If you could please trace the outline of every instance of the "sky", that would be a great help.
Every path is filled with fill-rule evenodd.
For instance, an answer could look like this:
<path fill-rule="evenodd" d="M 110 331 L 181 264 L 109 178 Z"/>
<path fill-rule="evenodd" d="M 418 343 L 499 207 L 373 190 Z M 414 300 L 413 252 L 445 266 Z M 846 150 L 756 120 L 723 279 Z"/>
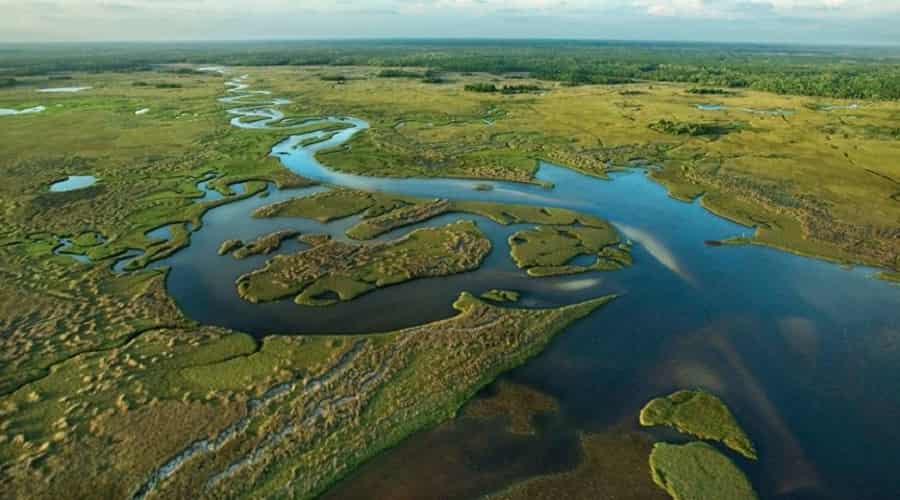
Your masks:
<path fill-rule="evenodd" d="M 33 0 L 0 0 L 0 42 L 159 40 L 202 40 L 344 38 L 412 38 L 429 37 L 564 38 L 825 44 L 857 44 L 900 45 L 900 0 L 316 0 Z"/>

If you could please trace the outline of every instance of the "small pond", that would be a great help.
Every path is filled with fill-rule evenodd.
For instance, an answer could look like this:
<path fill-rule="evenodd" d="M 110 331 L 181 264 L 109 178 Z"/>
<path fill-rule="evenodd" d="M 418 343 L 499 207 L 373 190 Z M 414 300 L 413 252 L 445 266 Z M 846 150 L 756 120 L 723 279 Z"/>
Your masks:
<path fill-rule="evenodd" d="M 87 175 L 82 176 L 70 176 L 63 180 L 55 182 L 50 186 L 50 192 L 66 192 L 89 187 L 95 184 L 97 180 L 96 176 Z"/>

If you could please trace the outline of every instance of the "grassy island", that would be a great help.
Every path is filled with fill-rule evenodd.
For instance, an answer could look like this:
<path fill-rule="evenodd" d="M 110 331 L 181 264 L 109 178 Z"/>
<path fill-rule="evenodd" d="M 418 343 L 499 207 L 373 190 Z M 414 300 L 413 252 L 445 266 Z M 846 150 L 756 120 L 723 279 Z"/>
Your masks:
<path fill-rule="evenodd" d="M 520 296 L 519 292 L 508 290 L 503 290 L 493 289 L 486 292 L 481 295 L 482 298 L 496 302 L 514 302 L 518 301 Z"/>
<path fill-rule="evenodd" d="M 233 255 L 235 259 L 242 259 L 256 255 L 266 255 L 271 253 L 278 249 L 285 240 L 298 236 L 300 233 L 294 230 L 282 230 L 261 236 L 255 240 L 239 247 L 234 250 Z"/>
<path fill-rule="evenodd" d="M 650 464 L 653 480 L 675 500 L 755 500 L 757 496 L 752 486 L 742 471 L 735 466 L 727 457 L 705 442 L 693 442 L 683 445 L 656 443 L 650 456 Z"/>
<path fill-rule="evenodd" d="M 244 246 L 243 241 L 235 239 L 229 239 L 222 242 L 219 247 L 217 251 L 218 255 L 222 256 L 232 252 Z"/>
<path fill-rule="evenodd" d="M 442 227 L 419 229 L 398 240 L 372 245 L 350 244 L 337 241 L 326 241 L 312 248 L 292 255 L 278 256 L 268 261 L 264 268 L 241 276 L 237 281 L 238 292 L 243 298 L 254 303 L 270 301 L 294 295 L 297 304 L 314 305 L 326 305 L 349 300 L 371 290 L 419 278 L 445 276 L 476 269 L 490 250 L 490 242 L 471 221 L 462 221 Z"/>
<path fill-rule="evenodd" d="M 640 414 L 640 423 L 645 426 L 667 425 L 679 431 L 696 437 L 720 442 L 749 459 L 757 459 L 755 448 L 729 409 L 718 397 L 703 391 L 682 390 L 665 397 L 657 398 L 645 405 Z"/>
<path fill-rule="evenodd" d="M 371 217 L 412 203 L 411 198 L 386 194 L 339 188 L 333 190 L 317 193 L 311 196 L 293 198 L 285 201 L 262 207 L 253 212 L 253 216 L 262 218 L 281 217 L 302 217 L 327 222 L 365 212 Z"/>
<path fill-rule="evenodd" d="M 392 230 L 428 220 L 447 213 L 467 213 L 482 216 L 503 225 L 530 223 L 560 225 L 581 225 L 612 230 L 608 223 L 596 217 L 567 209 L 473 201 L 452 201 L 441 199 L 427 199 L 341 188 L 304 197 L 298 197 L 261 207 L 253 212 L 253 216 L 261 218 L 288 217 L 301 217 L 326 222 L 359 214 L 362 220 L 347 230 L 347 235 L 354 239 L 363 240 L 373 239 Z"/>
<path fill-rule="evenodd" d="M 532 230 L 519 231 L 509 238 L 512 256 L 518 267 L 528 270 L 528 274 L 536 277 L 578 273 L 593 270 L 611 270 L 620 269 L 631 264 L 630 248 L 622 243 L 616 230 L 606 222 L 601 225 L 564 227 L 556 226 L 541 226 Z M 595 256 L 595 262 L 585 265 L 569 264 L 574 258 L 581 256 Z"/>
<path fill-rule="evenodd" d="M 900 283 L 900 272 L 879 272 L 876 276 L 880 279 L 887 281 L 896 283 Z"/>

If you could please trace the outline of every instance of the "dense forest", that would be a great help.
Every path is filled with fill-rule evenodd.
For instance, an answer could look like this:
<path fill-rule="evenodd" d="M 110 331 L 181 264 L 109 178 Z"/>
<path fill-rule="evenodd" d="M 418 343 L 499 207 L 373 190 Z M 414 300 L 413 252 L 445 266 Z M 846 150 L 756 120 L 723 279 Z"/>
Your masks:
<path fill-rule="evenodd" d="M 451 72 L 526 73 L 539 79 L 563 82 L 574 85 L 595 83 L 612 84 L 639 81 L 663 81 L 684 82 L 706 87 L 745 88 L 781 93 L 840 98 L 880 99 L 900 99 L 900 48 L 819 47 L 685 43 L 532 40 L 528 41 L 469 40 L 463 41 L 419 40 L 413 41 L 318 41 L 180 43 L 0 45 L 0 77 L 10 78 L 66 71 L 126 71 L 148 68 L 160 63 L 192 63 L 238 65 L 367 65 L 388 68 L 423 68 Z M 414 76 L 420 72 L 391 69 L 381 76 Z"/>
<path fill-rule="evenodd" d="M 499 93 L 508 95 L 515 94 L 521 94 L 542 91 L 541 87 L 534 85 L 506 85 L 499 87 L 490 83 L 477 83 L 475 84 L 470 84 L 465 86 L 465 90 L 470 92 L 491 93 L 499 92 Z"/>

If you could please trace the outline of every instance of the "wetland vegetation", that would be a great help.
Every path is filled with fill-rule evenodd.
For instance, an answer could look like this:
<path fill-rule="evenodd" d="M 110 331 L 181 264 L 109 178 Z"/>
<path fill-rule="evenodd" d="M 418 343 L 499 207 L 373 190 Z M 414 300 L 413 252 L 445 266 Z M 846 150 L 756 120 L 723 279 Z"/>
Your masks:
<path fill-rule="evenodd" d="M 300 235 L 299 231 L 291 230 L 282 230 L 261 236 L 255 240 L 245 244 L 241 242 L 233 240 L 229 240 L 223 243 L 219 250 L 220 254 L 227 253 L 229 249 L 233 249 L 233 256 L 237 259 L 243 259 L 255 255 L 266 255 L 272 253 L 280 247 L 283 241 Z"/>
<path fill-rule="evenodd" d="M 610 365 L 611 379 L 595 385 L 613 395 L 619 386 L 664 395 L 673 389 L 632 384 L 627 371 L 638 365 L 662 380 L 672 374 L 590 348 L 609 347 L 621 332 L 601 322 L 619 291 L 644 299 L 628 279 L 688 282 L 690 293 L 726 295 L 725 288 L 749 287 L 745 279 L 711 292 L 692 279 L 671 242 L 628 231 L 631 220 L 601 218 L 595 206 L 560 208 L 551 185 L 538 176 L 540 162 L 548 160 L 615 186 L 617 176 L 633 167 L 645 168 L 675 198 L 746 226 L 720 247 L 693 244 L 709 255 L 747 255 L 756 244 L 845 264 L 874 266 L 867 274 L 897 282 L 900 275 L 900 67 L 887 49 L 713 49 L 692 44 L 361 42 L 97 46 L 91 55 L 75 58 L 69 46 L 4 47 L 0 74 L 0 498 L 317 497 L 376 455 L 459 414 L 461 420 L 501 420 L 515 439 L 542 439 L 559 417 L 580 408 L 546 394 L 531 384 L 501 379 L 486 394 L 472 400 L 499 377 L 546 351 L 540 374 L 591 375 L 588 365 Z M 751 395 L 761 409 L 746 418 L 768 435 L 761 460 L 801 440 L 807 452 L 783 455 L 804 464 L 813 456 L 833 476 L 846 467 L 833 449 L 795 428 L 797 415 L 768 399 L 753 384 L 772 383 L 736 354 L 724 333 L 702 347 L 725 359 L 739 382 L 698 368 L 691 358 L 675 372 L 710 390 L 681 391 L 650 401 L 640 413 L 640 423 L 719 443 L 652 444 L 658 430 L 621 425 L 621 415 L 575 419 L 577 462 L 567 469 L 538 471 L 483 488 L 488 498 L 778 498 L 762 473 L 747 476 L 745 459 L 757 459 L 755 443 L 713 391 L 727 382 Z M 373 315 L 447 298 L 433 291 L 439 282 L 471 288 L 445 301 L 443 314 L 417 325 L 336 336 L 332 331 L 279 331 L 277 336 L 201 323 L 173 299 L 178 260 L 204 232 L 212 212 L 231 213 L 236 233 L 218 237 L 203 258 L 239 272 L 236 283 L 205 293 L 237 295 L 257 308 L 292 299 L 290 306 L 319 312 L 359 304 L 360 310 Z M 826 326 L 840 303 L 805 290 L 802 312 L 780 319 L 774 338 L 762 327 L 757 342 L 779 363 L 801 367 L 803 384 L 816 385 L 821 365 L 858 377 L 859 385 L 840 395 L 815 393 L 834 408 L 861 407 L 861 415 L 884 415 L 895 411 L 896 315 L 886 291 L 867 287 L 861 298 L 885 311 L 850 349 L 830 344 Z M 332 185 L 316 186 L 270 152 L 290 134 L 308 134 L 287 156 L 306 154 L 342 175 L 476 182 L 466 195 L 426 197 Z M 662 359 L 698 337 L 682 325 L 676 297 L 623 310 L 672 323 L 670 335 L 657 341 Z M 586 353 L 560 359 L 559 333 L 595 312 L 598 320 L 578 339 Z M 897 445 L 891 430 L 861 427 L 856 442 Z M 891 488 L 883 474 L 864 494 L 851 480 L 842 488 L 872 499 Z M 609 412 L 626 413 L 634 423 L 634 395 Z M 657 352 L 643 336 L 625 351 Z M 728 106 L 698 108 L 698 99 L 726 101 Z M 490 223 L 506 227 L 497 249 Z M 266 230 L 237 231 L 249 219 Z M 368 124 L 320 118 L 358 116 Z"/>
<path fill-rule="evenodd" d="M 675 500 L 685 499 L 712 500 L 725 498 L 737 500 L 753 500 L 757 498 L 752 486 L 744 474 L 730 460 L 707 443 L 701 442 L 693 442 L 681 445 L 664 443 L 655 444 L 650 457 L 650 464 L 654 481 L 668 493 Z"/>
<path fill-rule="evenodd" d="M 536 224 L 551 224 L 555 227 L 574 226 L 571 230 L 575 234 L 583 234 L 587 241 L 583 246 L 596 248 L 595 253 L 601 252 L 603 248 L 619 242 L 617 233 L 608 223 L 596 217 L 561 208 L 541 207 L 530 205 L 517 205 L 475 201 L 452 201 L 444 199 L 426 199 L 382 193 L 375 193 L 343 188 L 291 199 L 257 208 L 252 215 L 259 218 L 301 217 L 326 222 L 359 214 L 361 220 L 346 230 L 346 234 L 356 240 L 370 240 L 399 228 L 427 221 L 441 215 L 454 213 L 479 215 L 501 225 Z M 519 267 L 529 267 L 525 264 Z"/>
<path fill-rule="evenodd" d="M 519 268 L 527 269 L 529 276 L 549 276 L 563 274 L 571 274 L 593 270 L 616 270 L 631 264 L 631 259 L 628 246 L 622 243 L 617 231 L 607 223 L 599 226 L 576 226 L 572 227 L 542 226 L 532 230 L 519 231 L 510 237 L 511 256 Z M 586 265 L 572 264 L 573 260 L 580 256 L 589 256 L 595 261 Z"/>
<path fill-rule="evenodd" d="M 47 45 L 7 47 L 3 55 L 11 77 L 42 77 L 69 71 L 138 71 L 150 69 L 154 63 L 230 64 L 236 66 L 375 66 L 386 70 L 411 71 L 404 68 L 429 68 L 447 72 L 504 74 L 512 72 L 529 74 L 540 79 L 576 84 L 617 84 L 641 81 L 681 82 L 712 87 L 726 87 L 786 94 L 865 99 L 895 99 L 900 97 L 896 51 L 889 47 L 833 47 L 687 43 L 583 40 L 391 40 L 330 41 L 231 42 L 207 43 L 200 46 L 185 44 L 133 44 L 126 47 L 103 43 L 93 44 L 92 58 L 71 57 L 78 48 Z"/>
<path fill-rule="evenodd" d="M 520 296 L 519 292 L 508 290 L 502 290 L 492 289 L 481 295 L 481 298 L 497 302 L 515 302 L 519 300 Z"/>
<path fill-rule="evenodd" d="M 616 429 L 606 434 L 586 433 L 580 436 L 579 443 L 583 455 L 579 464 L 574 470 L 561 473 L 538 476 L 518 483 L 486 497 L 491 500 L 551 500 L 559 498 L 586 500 L 610 498 L 629 500 L 666 500 L 666 495 L 653 482 L 647 472 L 647 457 L 651 450 L 651 444 L 645 436 L 631 433 L 623 429 Z M 617 483 L 622 486 L 614 487 L 610 483 Z"/>
<path fill-rule="evenodd" d="M 491 244 L 471 221 L 462 221 L 440 228 L 417 229 L 399 240 L 376 244 L 352 244 L 329 240 L 292 255 L 279 255 L 269 260 L 263 268 L 238 277 L 237 288 L 240 296 L 254 303 L 269 301 L 295 295 L 295 303 L 309 305 L 329 305 L 339 301 L 347 301 L 372 290 L 419 278 L 446 276 L 476 269 L 490 250 Z"/>
<path fill-rule="evenodd" d="M 898 201 L 897 166 L 883 159 L 897 156 L 900 143 L 885 136 L 871 136 L 871 126 L 889 127 L 898 110 L 895 102 L 885 101 L 839 114 L 805 108 L 818 100 L 745 91 L 728 99 L 736 109 L 718 111 L 715 122 L 678 86 L 628 85 L 640 95 L 623 96 L 598 87 L 556 87 L 542 96 L 481 97 L 478 93 L 449 97 L 446 89 L 433 89 L 414 82 L 394 82 L 389 91 L 376 80 L 357 81 L 339 96 L 342 109 L 364 103 L 373 127 L 357 135 L 349 146 L 321 152 L 320 160 L 342 171 L 367 175 L 484 178 L 533 182 L 537 158 L 560 163 L 600 177 L 632 164 L 662 166 L 652 174 L 679 199 L 692 200 L 702 196 L 701 203 L 715 213 L 757 229 L 748 243 L 768 245 L 806 255 L 895 269 L 899 266 L 900 237 L 897 233 Z M 406 106 L 417 111 L 420 118 L 393 105 L 383 106 L 366 96 L 405 89 L 410 91 Z M 746 113 L 740 110 L 793 109 L 793 115 Z"/>
<path fill-rule="evenodd" d="M 640 412 L 640 423 L 645 426 L 667 425 L 681 432 L 703 439 L 718 441 L 749 459 L 755 460 L 757 456 L 756 450 L 726 405 L 718 397 L 703 391 L 694 391 L 682 390 L 665 397 L 653 399 Z"/>
<path fill-rule="evenodd" d="M 687 499 L 710 500 L 722 498 L 751 499 L 758 498 L 751 484 L 743 472 L 727 457 L 705 442 L 692 442 L 685 444 L 673 444 L 658 442 L 653 447 L 649 461 L 653 481 L 675 499 Z M 717 397 L 705 391 L 680 390 L 670 395 L 652 400 L 641 410 L 639 419 L 642 426 L 668 425 L 680 432 L 703 439 L 718 441 L 752 461 L 758 459 L 755 448 L 726 405 Z"/>

